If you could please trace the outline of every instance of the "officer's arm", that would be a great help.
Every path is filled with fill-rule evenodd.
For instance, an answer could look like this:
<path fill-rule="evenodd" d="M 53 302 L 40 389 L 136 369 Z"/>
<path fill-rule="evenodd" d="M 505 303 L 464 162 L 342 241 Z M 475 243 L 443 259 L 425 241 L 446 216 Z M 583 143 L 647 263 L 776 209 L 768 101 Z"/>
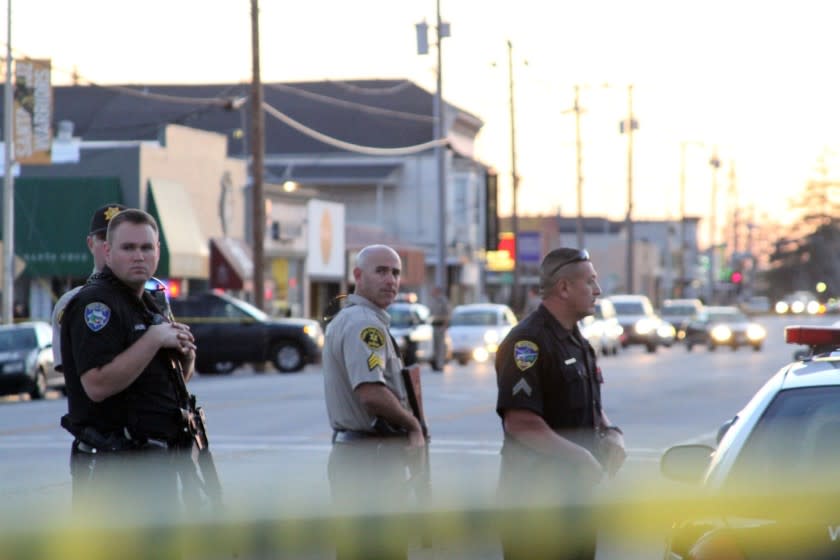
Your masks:
<path fill-rule="evenodd" d="M 95 402 L 99 402 L 124 390 L 137 379 L 162 347 L 176 347 L 178 341 L 177 332 L 167 323 L 149 327 L 146 333 L 125 350 L 117 355 L 108 363 L 100 367 L 89 369 L 81 375 L 81 382 L 84 389 L 90 399 Z"/>
<path fill-rule="evenodd" d="M 503 425 L 505 432 L 510 435 L 520 443 L 544 455 L 553 456 L 570 461 L 583 467 L 601 470 L 600 464 L 588 450 L 561 436 L 554 432 L 539 415 L 528 409 L 510 408 L 504 411 Z"/>
<path fill-rule="evenodd" d="M 354 390 L 366 412 L 372 416 L 381 417 L 393 425 L 401 427 L 408 431 L 412 445 L 424 443 L 421 426 L 415 417 L 403 407 L 393 392 L 381 383 L 361 383 Z"/>

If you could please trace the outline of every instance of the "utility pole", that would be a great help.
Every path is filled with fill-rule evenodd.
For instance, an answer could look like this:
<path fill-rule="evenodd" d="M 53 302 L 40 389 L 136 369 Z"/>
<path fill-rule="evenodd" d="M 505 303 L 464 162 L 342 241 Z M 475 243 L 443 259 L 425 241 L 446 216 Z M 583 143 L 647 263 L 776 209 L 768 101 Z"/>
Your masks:
<path fill-rule="evenodd" d="M 584 248 L 583 206 L 583 195 L 582 186 L 583 182 L 582 169 L 582 152 L 581 129 L 581 114 L 582 110 L 579 97 L 580 93 L 580 85 L 574 85 L 575 97 L 574 101 L 575 123 L 576 153 L 576 170 L 577 182 L 576 186 L 577 202 L 577 244 L 578 248 Z"/>
<path fill-rule="evenodd" d="M 633 112 L 633 84 L 628 84 L 628 116 L 621 130 L 627 134 L 627 209 L 625 226 L 627 231 L 626 272 L 626 293 L 635 293 L 634 282 L 634 253 L 633 210 L 633 131 L 637 126 L 634 119 Z"/>
<path fill-rule="evenodd" d="M 435 285 L 448 295 L 447 270 L 446 258 L 447 254 L 446 239 L 447 195 L 445 156 L 446 158 L 445 147 L 439 144 L 434 146 L 434 154 L 437 166 L 439 210 L 438 218 L 437 251 L 437 263 L 435 273 Z M 442 31 L 442 22 L 440 6 L 440 0 L 436 0 L 436 33 L 437 55 L 436 90 L 433 105 L 433 134 L 435 141 L 444 138 L 446 134 L 442 90 L 443 85 L 442 52 L 442 40 L 445 35 Z"/>
<path fill-rule="evenodd" d="M 513 309 L 518 309 L 520 300 L 519 295 L 520 280 L 519 261 L 520 254 L 519 247 L 519 232 L 517 198 L 518 198 L 518 187 L 519 179 L 517 169 L 515 119 L 514 88 L 512 42 L 507 40 L 508 52 L 509 86 L 511 145 L 511 168 L 512 190 L 512 226 L 514 238 L 514 254 L 513 283 L 511 297 L 511 301 Z"/>
<path fill-rule="evenodd" d="M 733 267 L 736 263 L 737 253 L 740 253 L 739 242 L 740 213 L 738 203 L 736 178 L 735 163 L 731 160 L 728 177 L 729 181 L 728 190 L 728 204 L 731 210 L 731 231 L 730 231 L 732 243 L 731 247 L 732 255 L 731 263 Z"/>
<path fill-rule="evenodd" d="M 251 90 L 252 104 L 251 110 L 252 128 L 252 159 L 251 164 L 252 192 L 252 237 L 254 300 L 254 305 L 264 311 L 264 249 L 265 227 L 265 207 L 263 181 L 264 177 L 264 142 L 265 138 L 263 104 L 263 91 L 260 72 L 259 11 L 258 0 L 251 0 L 252 52 L 252 86 Z"/>
<path fill-rule="evenodd" d="M 3 323 L 10 325 L 13 321 L 14 291 L 15 272 L 14 267 L 14 211 L 13 138 L 12 129 L 13 125 L 12 54 L 11 24 L 12 0 L 7 0 L 6 76 L 4 98 L 4 178 L 3 201 L 3 298 L 2 311 Z"/>

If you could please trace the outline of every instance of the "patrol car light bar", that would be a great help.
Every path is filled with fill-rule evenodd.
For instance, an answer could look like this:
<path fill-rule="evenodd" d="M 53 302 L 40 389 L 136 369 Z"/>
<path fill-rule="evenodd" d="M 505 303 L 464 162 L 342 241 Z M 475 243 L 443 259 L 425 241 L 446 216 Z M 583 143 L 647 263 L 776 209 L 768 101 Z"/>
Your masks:
<path fill-rule="evenodd" d="M 811 346 L 840 346 L 840 328 L 834 327 L 825 327 L 803 326 L 802 325 L 785 327 L 785 342 L 791 344 L 797 344 Z"/>

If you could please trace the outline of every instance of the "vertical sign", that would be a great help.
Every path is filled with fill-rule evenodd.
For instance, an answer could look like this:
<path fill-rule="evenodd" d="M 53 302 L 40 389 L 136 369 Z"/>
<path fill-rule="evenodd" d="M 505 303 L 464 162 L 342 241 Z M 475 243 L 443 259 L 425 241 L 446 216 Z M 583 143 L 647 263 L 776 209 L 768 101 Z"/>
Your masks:
<path fill-rule="evenodd" d="M 47 165 L 51 163 L 52 117 L 51 60 L 34 60 L 26 59 L 16 61 L 15 72 L 13 123 L 15 159 L 17 163 Z"/>

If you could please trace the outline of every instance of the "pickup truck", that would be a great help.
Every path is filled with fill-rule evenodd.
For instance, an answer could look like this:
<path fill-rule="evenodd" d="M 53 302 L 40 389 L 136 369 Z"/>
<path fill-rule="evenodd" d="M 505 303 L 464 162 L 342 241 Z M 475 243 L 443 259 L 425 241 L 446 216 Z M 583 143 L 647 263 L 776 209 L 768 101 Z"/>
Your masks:
<path fill-rule="evenodd" d="M 320 362 L 324 339 L 323 331 L 317 321 L 300 318 L 273 319 L 246 301 L 222 293 L 204 292 L 185 297 L 172 299 L 170 305 L 176 321 L 189 325 L 195 337 L 197 347 L 196 370 L 202 373 L 230 373 L 242 364 L 271 362 L 278 371 L 285 373 L 301 371 L 307 364 Z"/>

